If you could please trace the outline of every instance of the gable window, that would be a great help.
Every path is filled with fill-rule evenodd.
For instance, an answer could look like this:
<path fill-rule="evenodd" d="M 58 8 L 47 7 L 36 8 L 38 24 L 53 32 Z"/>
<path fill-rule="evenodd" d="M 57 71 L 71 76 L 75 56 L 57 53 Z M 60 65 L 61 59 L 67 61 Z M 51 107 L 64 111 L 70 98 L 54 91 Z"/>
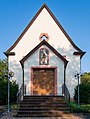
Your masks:
<path fill-rule="evenodd" d="M 42 42 L 44 40 L 46 40 L 49 38 L 47 36 L 43 35 L 41 38 Z"/>
<path fill-rule="evenodd" d="M 46 41 L 50 40 L 49 39 L 48 33 L 41 33 L 39 38 L 41 42 L 42 41 L 45 40 Z"/>
<path fill-rule="evenodd" d="M 40 48 L 39 55 L 39 64 L 42 65 L 48 65 L 49 63 L 49 53 L 48 49 L 44 48 L 42 48 L 41 50 Z"/>

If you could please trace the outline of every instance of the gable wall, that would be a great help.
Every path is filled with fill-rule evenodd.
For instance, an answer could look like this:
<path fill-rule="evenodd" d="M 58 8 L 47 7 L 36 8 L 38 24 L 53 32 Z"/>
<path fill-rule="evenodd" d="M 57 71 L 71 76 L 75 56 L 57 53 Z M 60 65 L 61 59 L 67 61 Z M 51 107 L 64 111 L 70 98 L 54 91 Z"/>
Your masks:
<path fill-rule="evenodd" d="M 19 42 L 16 46 L 12 51 L 16 51 L 14 52 L 18 53 L 17 56 L 18 59 L 16 60 L 21 60 L 22 58 L 22 56 L 24 56 L 33 49 L 36 45 L 40 43 L 39 38 L 40 34 L 43 33 L 48 33 L 48 34 L 50 38 L 50 40 L 48 42 L 61 53 L 66 52 L 67 52 L 71 49 L 75 50 L 76 51 L 71 44 L 67 39 L 59 28 L 56 24 L 55 22 L 49 14 L 45 8 L 43 10 L 31 26 Z"/>
<path fill-rule="evenodd" d="M 77 51 L 67 39 L 66 37 L 59 28 L 55 22 L 49 14 L 45 8 L 44 8 L 37 18 L 28 30 L 24 35 L 17 45 L 16 46 L 12 51 L 13 52 L 15 52 L 15 56 L 10 56 L 9 59 L 10 64 L 9 65 L 9 69 L 15 72 L 15 76 L 12 78 L 17 80 L 17 83 L 22 84 L 22 71 L 21 66 L 19 61 L 25 56 L 36 46 L 40 43 L 39 37 L 41 33 L 48 33 L 48 34 L 50 38 L 48 42 L 51 45 L 61 54 L 64 55 L 66 55 L 66 58 L 69 62 L 67 66 L 66 73 L 66 77 L 67 85 L 71 93 L 71 96 L 73 96 L 73 92 L 71 88 L 70 89 L 70 85 L 75 85 L 77 84 L 77 81 L 73 79 L 76 79 L 72 77 L 74 77 L 73 72 L 76 70 L 80 71 L 80 56 L 77 56 L 73 55 L 73 52 Z M 74 86 L 73 87 L 74 90 Z"/>

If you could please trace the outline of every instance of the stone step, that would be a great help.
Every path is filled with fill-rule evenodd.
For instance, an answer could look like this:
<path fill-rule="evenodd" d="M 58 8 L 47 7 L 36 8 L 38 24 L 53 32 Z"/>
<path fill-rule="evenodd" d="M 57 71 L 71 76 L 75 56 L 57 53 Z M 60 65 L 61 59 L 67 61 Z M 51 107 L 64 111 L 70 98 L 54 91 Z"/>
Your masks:
<path fill-rule="evenodd" d="M 23 100 L 24 98 L 24 100 L 27 99 L 34 99 L 32 100 L 36 99 L 34 100 L 41 99 L 54 99 L 52 100 L 64 99 L 64 96 L 24 96 Z"/>
<path fill-rule="evenodd" d="M 62 96 L 54 96 L 56 97 L 50 96 L 24 96 L 24 100 L 39 100 L 37 99 L 42 100 L 48 100 L 46 99 L 53 100 L 63 100 L 65 98 Z"/>
<path fill-rule="evenodd" d="M 40 111 L 43 110 L 44 111 L 48 111 L 52 109 L 52 110 L 65 111 L 70 109 L 67 107 L 57 107 L 59 108 L 55 107 L 50 108 L 52 107 L 38 107 L 40 108 L 36 107 L 30 107 L 32 108 L 28 107 L 24 108 L 25 107 L 21 108 L 20 107 L 19 111 L 38 111 L 36 110 Z"/>
<path fill-rule="evenodd" d="M 30 117 L 38 119 L 37 118 L 37 117 L 41 117 L 39 118 L 41 119 L 43 116 L 44 118 L 45 119 L 49 117 L 52 117 L 49 119 L 53 118 L 54 119 L 55 118 L 56 119 L 56 117 L 59 119 L 71 119 L 70 115 L 68 113 L 62 114 L 63 113 L 59 114 L 61 113 L 57 114 L 58 113 L 54 114 L 49 114 L 51 113 L 47 114 L 49 113 L 45 114 L 19 114 L 14 116 L 17 117 L 21 117 L 19 118 L 27 117 L 25 118 Z M 66 116 L 65 117 L 65 115 L 66 115 Z"/>
<path fill-rule="evenodd" d="M 27 102 L 25 101 L 30 102 L 36 102 L 34 101 L 39 102 L 58 102 L 64 101 L 66 100 L 62 99 L 57 100 L 59 99 L 55 100 L 51 99 L 53 100 L 49 99 L 31 99 L 33 100 L 29 99 L 25 99 L 21 102 Z"/>
<path fill-rule="evenodd" d="M 51 117 L 55 116 L 56 117 L 60 116 L 61 113 L 69 113 L 69 108 L 66 103 L 64 99 L 64 97 L 60 96 L 25 96 L 22 102 L 21 101 L 20 107 L 17 113 L 17 116 L 24 117 L 41 117 L 39 116 L 43 117 L 47 116 L 45 117 Z"/>
<path fill-rule="evenodd" d="M 24 103 L 23 103 L 19 106 L 22 107 L 43 107 L 41 106 L 46 107 L 67 107 L 66 103 L 61 103 L 63 104 L 59 103 L 57 104 L 53 103 L 45 104 L 46 103 L 39 104 L 38 102 L 36 106 L 36 103 L 31 104 L 33 103 L 30 104 L 26 103 L 28 104 Z"/>
<path fill-rule="evenodd" d="M 54 102 L 50 101 L 42 102 L 34 101 L 36 102 L 32 101 L 27 102 L 29 101 L 24 101 L 20 103 L 23 104 L 42 104 L 40 105 L 45 104 L 57 104 L 55 105 L 62 104 L 66 104 L 66 102 L 65 101 L 57 102 L 58 101 Z"/>
<path fill-rule="evenodd" d="M 59 96 L 47 95 L 42 95 L 44 96 L 40 95 L 34 95 L 30 96 L 26 95 L 28 96 L 24 96 L 24 100 L 26 98 L 54 98 L 52 99 L 57 98 L 64 98 L 64 96 Z"/>
<path fill-rule="evenodd" d="M 48 115 L 49 117 L 49 114 L 53 116 L 55 115 L 59 115 L 60 117 L 60 115 L 62 112 L 62 111 L 54 110 L 48 110 L 50 111 L 47 110 L 43 111 L 45 110 L 40 111 L 36 110 L 34 111 L 18 111 L 18 114 L 27 115 L 25 114 L 30 115 L 35 115 L 33 116 L 38 115 L 36 116 L 40 115 L 47 116 Z M 64 111 L 63 110 L 63 114 L 69 114 L 69 111 Z"/>

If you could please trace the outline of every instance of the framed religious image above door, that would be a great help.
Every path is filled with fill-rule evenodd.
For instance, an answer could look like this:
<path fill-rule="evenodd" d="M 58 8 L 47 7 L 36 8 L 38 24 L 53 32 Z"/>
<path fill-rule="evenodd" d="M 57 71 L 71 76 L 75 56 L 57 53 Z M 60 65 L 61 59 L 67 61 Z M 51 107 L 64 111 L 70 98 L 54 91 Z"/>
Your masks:
<path fill-rule="evenodd" d="M 39 54 L 39 64 L 42 65 L 48 65 L 49 63 L 49 50 L 45 48 L 41 48 Z"/>

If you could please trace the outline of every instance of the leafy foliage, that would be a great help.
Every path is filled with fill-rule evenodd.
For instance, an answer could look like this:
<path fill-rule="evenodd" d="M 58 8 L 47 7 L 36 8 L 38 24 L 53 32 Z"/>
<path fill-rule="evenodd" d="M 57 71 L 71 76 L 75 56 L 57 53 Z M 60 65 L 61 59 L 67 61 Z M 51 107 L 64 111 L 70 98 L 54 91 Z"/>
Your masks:
<path fill-rule="evenodd" d="M 82 75 L 81 76 L 81 84 L 79 85 L 80 89 L 80 103 L 89 104 L 90 104 L 90 72 L 86 72 Z M 76 86 L 75 91 L 74 98 L 77 103 L 78 97 L 78 86 Z"/>
<path fill-rule="evenodd" d="M 7 92 L 8 94 L 7 89 L 8 91 L 7 83 L 8 85 L 7 80 L 3 80 L 0 76 L 0 104 L 6 104 L 7 100 Z"/>
<path fill-rule="evenodd" d="M 14 80 L 12 83 L 11 81 L 10 90 L 10 101 L 14 103 L 15 101 L 16 103 L 17 97 L 16 95 L 18 91 L 18 86 Z"/>
<path fill-rule="evenodd" d="M 90 104 L 90 83 L 82 83 L 79 85 L 80 87 L 80 103 L 89 104 Z M 78 85 L 77 87 L 76 85 L 74 98 L 77 103 L 78 97 Z"/>
<path fill-rule="evenodd" d="M 5 77 L 5 74 L 4 76 L 5 72 L 7 73 L 8 66 L 7 65 L 7 59 L 6 59 L 1 60 L 0 58 L 0 79 L 1 77 L 4 81 L 6 79 L 7 81 L 7 77 Z"/>
<path fill-rule="evenodd" d="M 80 112 L 85 113 L 90 113 L 90 104 L 86 104 L 80 105 L 79 109 L 77 103 L 73 102 L 70 102 L 70 111 L 76 113 L 80 113 L 78 112 L 82 113 Z"/>
<path fill-rule="evenodd" d="M 7 59 L 1 60 L 0 58 L 0 105 L 5 104 L 7 104 L 8 96 L 8 77 L 6 76 L 7 74 L 7 66 L 8 68 L 7 63 Z M 18 86 L 15 81 L 14 82 L 10 82 L 10 102 L 15 102 L 16 100 L 16 95 L 18 90 Z"/>
<path fill-rule="evenodd" d="M 89 83 L 90 81 L 90 72 L 86 72 L 82 75 L 81 76 L 81 83 Z"/>

